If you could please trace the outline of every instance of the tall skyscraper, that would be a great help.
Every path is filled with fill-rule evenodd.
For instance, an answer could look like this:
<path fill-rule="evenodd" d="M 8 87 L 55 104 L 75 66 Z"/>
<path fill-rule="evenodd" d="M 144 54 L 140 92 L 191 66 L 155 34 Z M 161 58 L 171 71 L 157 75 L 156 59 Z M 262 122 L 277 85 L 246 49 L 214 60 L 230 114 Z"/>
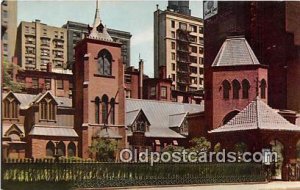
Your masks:
<path fill-rule="evenodd" d="M 167 9 L 171 10 L 180 14 L 184 14 L 190 16 L 191 16 L 191 10 L 189 8 L 189 1 L 187 0 L 185 1 L 168 1 L 168 5 Z"/>
<path fill-rule="evenodd" d="M 13 1 L 3 0 L 1 4 L 1 26 L 5 27 L 6 31 L 2 34 L 3 54 L 3 58 L 8 61 L 12 61 L 11 60 L 15 53 L 16 40 L 17 28 L 17 1 Z"/>
<path fill-rule="evenodd" d="M 66 70 L 67 68 L 67 31 L 65 28 L 61 28 L 47 25 L 40 22 L 40 20 L 36 20 L 33 22 L 28 22 L 22 21 L 18 28 L 17 53 L 18 59 L 18 63 L 24 70 L 30 70 L 47 71 L 47 64 L 52 63 L 52 72 L 57 72 L 62 73 L 71 72 L 70 70 Z"/>
<path fill-rule="evenodd" d="M 232 2 L 222 1 L 218 2 L 214 1 L 204 1 L 204 32 L 205 38 L 204 42 L 205 50 L 205 59 L 204 63 L 205 71 L 205 102 L 207 107 L 213 96 L 211 66 L 222 44 L 228 36 L 244 36 L 253 50 L 260 63 L 269 67 L 268 84 L 268 102 L 271 107 L 279 109 L 287 109 L 300 110 L 300 102 L 299 98 L 300 94 L 300 74 L 300 26 L 299 22 L 300 18 L 299 10 L 300 6 L 300 2 L 271 1 L 248 1 Z"/>
<path fill-rule="evenodd" d="M 167 10 L 161 11 L 163 10 L 157 9 L 154 13 L 154 71 L 155 77 L 158 77 L 162 66 L 166 68 L 166 78 L 171 78 L 173 81 L 172 85 L 175 90 L 183 92 L 200 90 L 203 89 L 203 76 L 204 72 L 203 63 L 203 19 L 191 16 L 188 1 L 169 1 Z"/>

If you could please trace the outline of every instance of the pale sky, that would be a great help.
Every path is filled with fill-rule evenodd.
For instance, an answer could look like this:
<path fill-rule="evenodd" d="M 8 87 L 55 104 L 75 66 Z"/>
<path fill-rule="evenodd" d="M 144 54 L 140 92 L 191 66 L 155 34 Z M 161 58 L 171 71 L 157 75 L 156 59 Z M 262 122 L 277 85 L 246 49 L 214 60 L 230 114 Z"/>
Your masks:
<path fill-rule="evenodd" d="M 140 54 L 145 63 L 145 74 L 146 74 L 152 77 L 154 72 L 153 69 L 154 65 L 153 60 L 153 14 L 156 9 L 156 4 L 159 4 L 160 10 L 165 10 L 167 6 L 167 0 L 163 1 L 127 1 L 117 0 L 103 1 L 99 0 L 100 10 L 101 21 L 109 28 L 126 31 L 132 33 L 131 44 L 131 65 L 137 67 Z M 53 1 L 44 1 L 38 0 L 36 1 L 18 1 L 18 23 L 21 21 L 33 21 L 38 18 L 41 22 L 46 24 L 60 27 L 69 20 L 72 21 L 86 23 L 92 25 L 95 12 L 96 1 L 61 1 L 57 0 Z M 193 16 L 202 18 L 202 1 L 190 1 L 190 8 Z"/>

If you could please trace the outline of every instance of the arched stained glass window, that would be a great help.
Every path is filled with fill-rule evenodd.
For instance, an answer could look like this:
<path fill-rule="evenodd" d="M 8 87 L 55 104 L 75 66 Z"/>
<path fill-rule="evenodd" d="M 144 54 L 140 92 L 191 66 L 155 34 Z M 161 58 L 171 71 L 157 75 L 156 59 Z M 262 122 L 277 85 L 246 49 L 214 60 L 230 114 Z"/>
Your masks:
<path fill-rule="evenodd" d="M 104 49 L 102 50 L 98 53 L 98 74 L 102 75 L 111 76 L 112 74 L 112 56 L 110 52 L 108 50 Z"/>

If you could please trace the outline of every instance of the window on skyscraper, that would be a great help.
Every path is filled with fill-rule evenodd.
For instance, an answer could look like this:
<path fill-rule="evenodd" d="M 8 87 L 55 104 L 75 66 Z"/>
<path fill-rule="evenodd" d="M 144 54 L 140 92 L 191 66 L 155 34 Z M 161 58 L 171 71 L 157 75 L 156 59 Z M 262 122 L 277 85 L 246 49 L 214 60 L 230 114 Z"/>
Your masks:
<path fill-rule="evenodd" d="M 174 28 L 175 28 L 175 21 L 172 20 L 171 23 L 171 27 Z"/>
<path fill-rule="evenodd" d="M 174 49 L 175 49 L 175 42 L 171 42 L 171 48 Z"/>
<path fill-rule="evenodd" d="M 175 32 L 173 30 L 171 33 L 171 37 L 174 38 L 175 38 Z"/>

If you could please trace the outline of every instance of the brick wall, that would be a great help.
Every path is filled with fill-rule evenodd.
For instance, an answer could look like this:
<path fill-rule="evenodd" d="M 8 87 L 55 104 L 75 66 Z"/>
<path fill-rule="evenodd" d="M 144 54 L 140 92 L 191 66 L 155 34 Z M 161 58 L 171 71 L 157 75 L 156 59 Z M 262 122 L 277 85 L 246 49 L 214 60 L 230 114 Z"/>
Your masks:
<path fill-rule="evenodd" d="M 46 157 L 46 146 L 49 141 L 51 141 L 55 144 L 54 142 L 61 141 L 65 144 L 66 150 L 66 157 L 68 157 L 68 145 L 71 141 L 74 142 L 77 148 L 76 151 L 77 157 L 78 155 L 78 144 L 76 138 L 58 137 L 54 137 L 48 136 L 46 137 L 32 137 L 30 140 L 30 145 L 29 145 L 32 153 L 31 157 L 36 158 L 42 158 Z"/>
<path fill-rule="evenodd" d="M 89 158 L 88 148 L 92 141 L 93 131 L 88 129 L 90 125 L 96 124 L 95 117 L 95 100 L 97 96 L 101 100 L 103 95 L 107 95 L 109 101 L 116 96 L 115 113 L 115 125 L 119 126 L 119 134 L 125 137 L 124 126 L 125 117 L 124 114 L 124 103 L 125 99 L 124 88 L 124 68 L 121 57 L 121 44 L 117 43 L 91 39 L 83 39 L 76 47 L 75 50 L 76 63 L 74 69 L 74 76 L 76 84 L 74 104 L 77 111 L 76 113 L 75 120 L 76 129 L 80 135 L 80 151 L 79 155 L 85 158 Z M 107 76 L 99 75 L 97 61 L 98 53 L 104 49 L 108 50 L 112 56 L 111 76 Z M 100 105 L 99 119 L 102 124 L 102 113 Z M 124 137 L 120 145 L 124 145 Z M 109 118 L 108 120 L 108 124 L 112 125 Z M 111 109 L 109 105 L 107 109 Z"/>
<path fill-rule="evenodd" d="M 257 78 L 260 82 L 263 79 L 265 79 L 268 85 L 267 74 L 267 69 L 261 68 L 250 67 L 250 68 L 233 67 L 226 69 L 218 68 L 213 71 L 213 76 L 212 83 L 213 81 L 212 98 L 212 109 L 207 110 L 212 118 L 212 128 L 216 128 L 221 126 L 223 120 L 226 115 L 235 110 L 241 111 L 244 108 L 252 101 L 256 98 L 257 92 Z M 239 81 L 242 86 L 242 79 L 247 79 L 250 84 L 249 95 L 248 99 L 242 99 L 242 88 L 240 89 L 239 94 L 239 99 L 233 99 L 233 89 L 232 84 L 231 88 L 228 101 L 223 98 L 223 94 L 222 83 L 225 79 L 231 83 L 235 79 Z M 267 103 L 267 89 L 266 92 L 266 99 L 264 99 Z M 260 95 L 260 89 L 259 92 Z"/>

